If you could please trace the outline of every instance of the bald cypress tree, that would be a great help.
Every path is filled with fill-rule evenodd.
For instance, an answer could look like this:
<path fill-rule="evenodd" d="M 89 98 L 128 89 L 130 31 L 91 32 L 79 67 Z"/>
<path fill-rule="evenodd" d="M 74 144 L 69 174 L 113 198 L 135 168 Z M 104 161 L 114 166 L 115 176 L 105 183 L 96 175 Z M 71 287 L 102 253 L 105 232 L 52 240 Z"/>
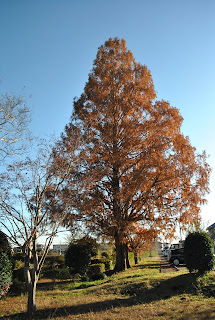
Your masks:
<path fill-rule="evenodd" d="M 70 127 L 77 126 L 82 134 L 81 143 L 79 150 L 81 173 L 84 178 L 83 188 L 77 197 L 77 207 L 82 213 L 88 226 L 92 226 L 95 230 L 103 235 L 114 239 L 116 248 L 116 260 L 115 271 L 126 269 L 126 254 L 129 232 L 137 224 L 147 229 L 153 228 L 159 232 L 165 229 L 173 231 L 178 221 L 184 224 L 191 223 L 199 218 L 199 205 L 204 202 L 204 196 L 208 189 L 208 178 L 210 171 L 205 154 L 198 155 L 190 143 L 189 139 L 181 133 L 181 126 L 183 119 L 178 110 L 165 101 L 155 101 L 156 95 L 151 74 L 147 67 L 136 62 L 131 52 L 127 49 L 125 40 L 114 38 L 107 41 L 99 49 L 83 93 L 80 97 L 74 101 L 74 112 L 70 122 L 67 126 L 62 139 L 66 152 L 69 140 Z"/>

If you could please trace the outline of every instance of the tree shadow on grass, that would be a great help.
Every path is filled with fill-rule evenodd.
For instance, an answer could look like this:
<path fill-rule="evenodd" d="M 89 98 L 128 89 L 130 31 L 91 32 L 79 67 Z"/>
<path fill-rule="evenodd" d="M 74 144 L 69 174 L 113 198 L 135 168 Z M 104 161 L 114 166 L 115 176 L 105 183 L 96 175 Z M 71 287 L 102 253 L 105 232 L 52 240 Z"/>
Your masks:
<path fill-rule="evenodd" d="M 69 284 L 74 283 L 74 281 L 69 279 L 70 280 L 63 280 L 59 281 L 51 280 L 47 282 L 43 281 L 38 282 L 37 284 L 37 288 L 41 290 L 41 291 L 44 290 L 53 290 L 57 287 L 55 286 L 61 286 Z"/>
<path fill-rule="evenodd" d="M 154 264 L 150 263 L 148 264 L 139 264 L 132 267 L 132 268 L 143 269 L 148 269 L 146 268 L 154 269 L 156 268 L 157 269 L 159 268 L 159 264 L 157 263 L 152 263 Z"/>
<path fill-rule="evenodd" d="M 118 298 L 114 299 L 79 305 L 70 306 L 66 306 L 58 308 L 54 308 L 42 309 L 37 311 L 34 319 L 46 319 L 60 317 L 63 319 L 69 315 L 85 314 L 89 312 L 98 312 L 118 307 L 127 307 L 160 300 L 165 299 L 184 293 L 194 293 L 193 283 L 195 279 L 194 275 L 190 274 L 183 274 L 170 279 L 161 281 L 157 285 L 150 289 L 146 288 L 145 283 L 128 283 L 120 287 L 120 292 L 123 298 Z M 12 316 L 0 317 L 0 319 L 6 319 L 15 320 L 21 319 L 23 320 L 28 318 L 25 313 L 21 313 Z"/>
<path fill-rule="evenodd" d="M 141 264 L 141 260 L 138 265 L 133 266 L 133 268 L 142 269 L 148 269 L 146 268 L 155 269 L 159 269 L 161 267 L 162 269 L 171 268 L 173 265 L 169 262 L 167 258 L 163 256 L 160 256 L 159 261 L 155 261 L 154 263 L 148 263 L 148 264 L 144 262 L 145 263 Z"/>

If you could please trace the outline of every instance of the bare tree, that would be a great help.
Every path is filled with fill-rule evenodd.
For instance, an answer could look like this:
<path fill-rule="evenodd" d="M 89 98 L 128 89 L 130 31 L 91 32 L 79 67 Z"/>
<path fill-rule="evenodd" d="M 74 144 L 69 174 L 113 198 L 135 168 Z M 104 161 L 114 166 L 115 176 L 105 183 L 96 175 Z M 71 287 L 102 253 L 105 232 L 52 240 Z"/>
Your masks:
<path fill-rule="evenodd" d="M 3 161 L 6 157 L 16 155 L 21 153 L 24 149 L 24 145 L 27 140 L 29 140 L 29 134 L 28 125 L 30 121 L 30 110 L 25 103 L 24 97 L 14 95 L 7 94 L 3 95 L 0 95 L 0 161 Z"/>
<path fill-rule="evenodd" d="M 72 202 L 75 191 L 71 186 L 69 190 L 65 189 L 64 182 L 70 176 L 70 182 L 75 185 L 77 178 L 75 169 L 77 164 L 77 155 L 71 153 L 70 157 L 64 158 L 58 156 L 61 151 L 57 146 L 55 149 L 43 145 L 38 149 L 38 154 L 34 160 L 29 158 L 24 161 L 17 162 L 12 165 L 8 166 L 7 172 L 0 175 L 0 207 L 2 216 L 0 222 L 3 229 L 13 243 L 21 248 L 25 259 L 25 277 L 28 293 L 28 300 L 27 309 L 29 316 L 34 314 L 36 310 L 36 287 L 42 267 L 54 237 L 69 211 L 71 219 Z M 42 236 L 46 238 L 45 247 L 42 255 L 39 259 L 37 252 L 37 241 Z M 71 151 L 76 149 L 76 143 L 78 143 L 78 137 L 75 133 L 70 144 Z"/>

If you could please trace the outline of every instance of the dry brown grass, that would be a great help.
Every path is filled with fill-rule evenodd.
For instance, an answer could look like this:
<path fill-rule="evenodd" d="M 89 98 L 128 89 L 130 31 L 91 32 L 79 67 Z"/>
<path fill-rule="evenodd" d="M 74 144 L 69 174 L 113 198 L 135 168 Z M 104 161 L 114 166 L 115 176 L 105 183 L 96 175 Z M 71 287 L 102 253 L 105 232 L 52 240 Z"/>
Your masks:
<path fill-rule="evenodd" d="M 144 264 L 101 281 L 90 283 L 78 283 L 74 284 L 70 283 L 58 284 L 54 287 L 45 288 L 38 288 L 37 297 L 37 312 L 36 319 L 53 319 L 60 320 L 64 319 L 99 320 L 138 320 L 145 319 L 149 320 L 153 319 L 166 320 L 174 319 L 181 320 L 198 320 L 215 319 L 215 301 L 214 297 L 207 297 L 200 292 L 198 294 L 193 283 L 196 283 L 194 277 L 189 274 L 185 270 L 176 272 L 172 270 L 168 273 L 159 272 L 159 263 L 156 257 L 148 260 Z M 18 297 L 6 297 L 0 301 L 0 319 L 28 319 L 25 317 L 26 303 L 26 295 Z M 210 276 L 210 281 L 213 281 L 214 277 Z"/>

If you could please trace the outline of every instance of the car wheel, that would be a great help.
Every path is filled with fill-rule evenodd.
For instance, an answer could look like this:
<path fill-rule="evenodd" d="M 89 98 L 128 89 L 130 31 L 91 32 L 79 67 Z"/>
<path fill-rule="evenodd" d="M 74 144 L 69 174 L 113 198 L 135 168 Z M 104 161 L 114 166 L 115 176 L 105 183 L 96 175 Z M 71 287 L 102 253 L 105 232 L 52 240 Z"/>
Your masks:
<path fill-rule="evenodd" d="M 176 266 L 178 266 L 180 263 L 179 259 L 175 258 L 173 261 L 173 264 Z"/>

